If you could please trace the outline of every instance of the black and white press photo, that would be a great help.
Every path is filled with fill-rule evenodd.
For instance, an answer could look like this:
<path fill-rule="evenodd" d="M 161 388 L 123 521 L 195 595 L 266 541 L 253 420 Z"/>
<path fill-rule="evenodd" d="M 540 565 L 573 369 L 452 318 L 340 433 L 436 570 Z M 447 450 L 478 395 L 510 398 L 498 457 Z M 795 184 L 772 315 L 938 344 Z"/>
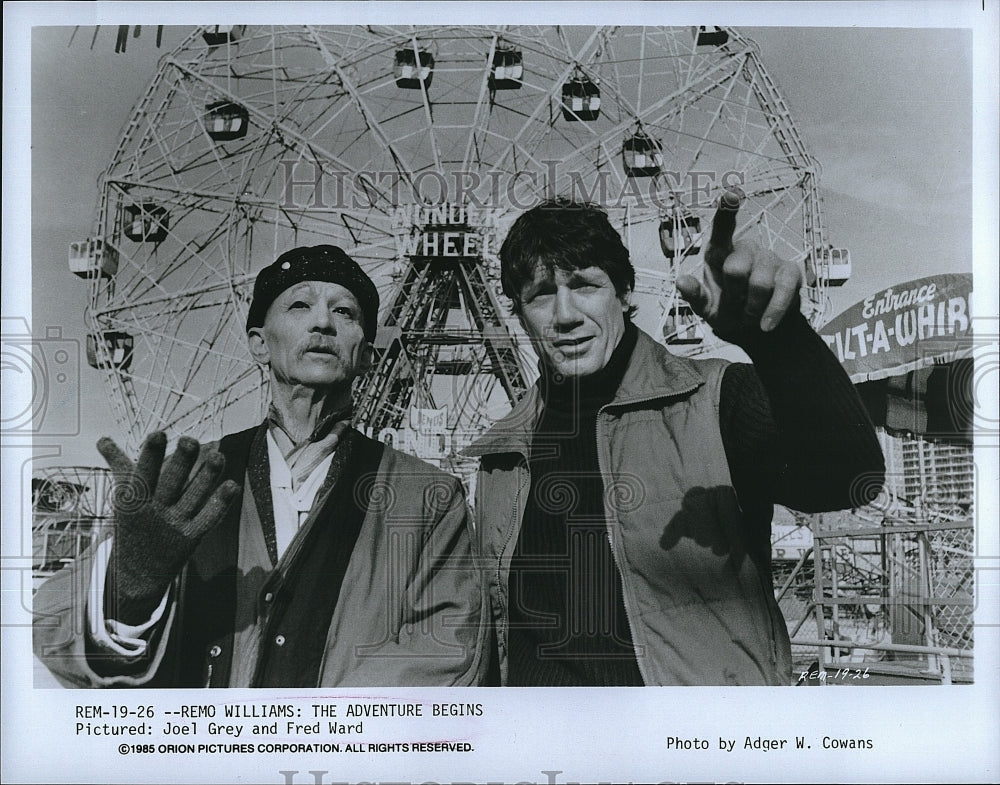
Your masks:
<path fill-rule="evenodd" d="M 259 781 L 276 783 L 518 781 L 989 781 L 997 776 L 997 466 L 997 4 L 930 2 L 863 8 L 848 4 L 328 4 L 26 4 L 6 9 L 4 191 L 4 776 L 11 781 Z"/>

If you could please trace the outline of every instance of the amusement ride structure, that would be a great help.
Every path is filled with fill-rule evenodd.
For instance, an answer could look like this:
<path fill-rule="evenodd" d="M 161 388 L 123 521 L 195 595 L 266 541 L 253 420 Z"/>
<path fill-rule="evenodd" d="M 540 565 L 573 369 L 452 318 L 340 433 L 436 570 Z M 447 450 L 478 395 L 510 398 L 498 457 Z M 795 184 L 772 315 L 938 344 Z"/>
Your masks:
<path fill-rule="evenodd" d="M 161 61 L 157 75 L 133 111 L 103 180 L 94 236 L 71 248 L 71 268 L 90 282 L 88 360 L 103 371 L 110 399 L 133 448 L 154 428 L 210 439 L 260 417 L 267 398 L 262 371 L 249 359 L 243 327 L 254 274 L 289 247 L 326 243 L 339 245 L 366 267 L 382 297 L 376 367 L 358 388 L 356 422 L 373 434 L 403 429 L 434 437 L 411 440 L 415 453 L 444 463 L 519 397 L 535 374 L 533 357 L 499 292 L 497 249 L 513 217 L 548 195 L 582 198 L 603 205 L 626 238 L 639 272 L 638 292 L 649 328 L 684 353 L 710 352 L 717 344 L 673 289 L 677 273 L 694 264 L 719 194 L 735 185 L 747 194 L 738 228 L 804 265 L 809 283 L 803 298 L 806 315 L 817 319 L 825 308 L 825 287 L 846 281 L 850 259 L 826 243 L 817 186 L 818 166 L 808 153 L 754 43 L 729 28 L 239 27 L 198 29 Z"/>
<path fill-rule="evenodd" d="M 87 361 L 102 371 L 109 399 L 132 451 L 152 429 L 209 441 L 262 419 L 268 398 L 265 372 L 248 356 L 244 327 L 254 276 L 285 250 L 301 245 L 338 244 L 362 264 L 380 289 L 381 306 L 374 367 L 356 386 L 357 427 L 471 481 L 474 468 L 458 452 L 516 402 L 536 375 L 534 356 L 500 290 L 497 250 L 513 218 L 548 196 L 571 197 L 602 205 L 623 235 L 637 270 L 637 322 L 678 354 L 705 355 L 727 352 L 679 297 L 673 282 L 698 265 L 719 195 L 735 186 L 744 193 L 736 237 L 753 237 L 803 266 L 802 312 L 817 326 L 828 315 L 828 289 L 849 279 L 851 255 L 828 242 L 820 208 L 819 172 L 753 42 L 732 28 L 219 26 L 196 29 L 161 61 L 154 79 L 135 106 L 103 177 L 93 233 L 70 246 L 69 269 L 88 282 Z M 820 532 L 814 545 L 808 526 L 791 527 L 778 536 L 802 541 L 779 555 L 780 600 L 792 631 L 809 637 L 806 657 L 840 655 L 811 639 L 844 638 L 847 608 L 888 610 L 890 593 L 913 589 L 914 579 L 889 581 L 890 556 L 929 561 L 927 546 L 916 557 L 885 541 L 860 557 Z M 107 484 L 103 470 L 75 470 L 38 478 L 36 526 L 74 558 L 80 542 L 62 536 L 70 498 L 88 499 Z M 876 592 L 875 605 L 850 604 L 827 591 L 853 558 L 859 594 Z M 960 610 L 962 632 L 945 645 L 971 651 L 971 610 Z M 86 534 L 108 515 L 105 502 L 87 502 Z M 48 544 L 42 562 L 54 561 Z"/>

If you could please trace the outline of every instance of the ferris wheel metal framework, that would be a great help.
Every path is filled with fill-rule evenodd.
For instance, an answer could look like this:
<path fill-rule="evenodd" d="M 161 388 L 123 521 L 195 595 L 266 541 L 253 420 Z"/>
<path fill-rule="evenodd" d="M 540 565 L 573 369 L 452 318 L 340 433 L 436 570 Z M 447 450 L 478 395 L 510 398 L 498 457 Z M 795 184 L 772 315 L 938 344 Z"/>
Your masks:
<path fill-rule="evenodd" d="M 532 354 L 499 294 L 497 248 L 502 233 L 519 212 L 549 194 L 572 195 L 601 203 L 624 234 L 639 272 L 637 293 L 647 301 L 653 331 L 678 352 L 710 352 L 717 344 L 679 298 L 672 282 L 694 263 L 715 201 L 725 187 L 738 184 L 746 195 L 738 235 L 752 236 L 804 266 L 803 312 L 815 321 L 826 306 L 826 288 L 845 276 L 832 265 L 820 211 L 817 162 L 809 155 L 778 89 L 763 67 L 756 45 L 731 28 L 377 27 L 217 27 L 197 29 L 159 64 L 158 73 L 131 114 L 103 180 L 94 237 L 71 248 L 70 268 L 90 280 L 88 360 L 103 371 L 114 411 L 133 448 L 152 428 L 212 438 L 261 417 L 266 401 L 265 375 L 248 357 L 243 326 L 255 273 L 293 245 L 337 243 L 364 265 L 383 295 L 375 369 L 358 384 L 357 422 L 375 431 L 405 426 L 415 412 L 444 412 L 434 421 L 453 438 L 439 445 L 442 458 L 502 414 L 530 382 Z"/>

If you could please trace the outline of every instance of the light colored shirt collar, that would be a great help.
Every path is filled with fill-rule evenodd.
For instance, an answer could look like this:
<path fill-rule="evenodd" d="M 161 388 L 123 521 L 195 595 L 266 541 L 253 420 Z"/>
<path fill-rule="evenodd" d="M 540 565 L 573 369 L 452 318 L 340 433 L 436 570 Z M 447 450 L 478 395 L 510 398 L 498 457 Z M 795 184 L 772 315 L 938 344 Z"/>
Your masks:
<path fill-rule="evenodd" d="M 283 425 L 281 414 L 271 402 L 268 415 L 268 436 L 279 451 L 291 475 L 291 488 L 295 488 L 313 474 L 317 466 L 322 462 L 329 464 L 328 460 L 335 450 L 342 434 L 349 425 L 351 413 L 350 409 L 340 409 L 324 415 L 317 424 L 309 438 L 299 443 L 294 443 Z M 274 465 L 272 460 L 272 479 L 274 475 Z"/>
<path fill-rule="evenodd" d="M 287 463 L 270 431 L 267 435 L 267 443 L 270 472 L 270 482 L 274 517 L 276 550 L 279 559 L 284 554 L 295 535 L 306 521 L 316 501 L 317 494 L 327 476 L 334 453 L 333 448 L 314 465 L 308 474 L 296 480 L 291 467 Z"/>

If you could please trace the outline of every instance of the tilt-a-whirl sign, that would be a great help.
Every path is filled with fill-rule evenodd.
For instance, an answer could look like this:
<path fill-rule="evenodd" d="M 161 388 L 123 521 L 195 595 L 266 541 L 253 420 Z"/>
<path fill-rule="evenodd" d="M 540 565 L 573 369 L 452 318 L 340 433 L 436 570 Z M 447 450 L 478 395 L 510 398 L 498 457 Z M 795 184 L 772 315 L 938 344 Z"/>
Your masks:
<path fill-rule="evenodd" d="M 968 274 L 942 274 L 919 279 L 883 290 L 850 307 L 821 327 L 819 333 L 837 356 L 853 382 L 872 381 L 898 375 L 936 363 L 950 361 L 967 355 L 970 350 L 971 325 L 969 301 L 972 290 L 972 276 Z"/>

